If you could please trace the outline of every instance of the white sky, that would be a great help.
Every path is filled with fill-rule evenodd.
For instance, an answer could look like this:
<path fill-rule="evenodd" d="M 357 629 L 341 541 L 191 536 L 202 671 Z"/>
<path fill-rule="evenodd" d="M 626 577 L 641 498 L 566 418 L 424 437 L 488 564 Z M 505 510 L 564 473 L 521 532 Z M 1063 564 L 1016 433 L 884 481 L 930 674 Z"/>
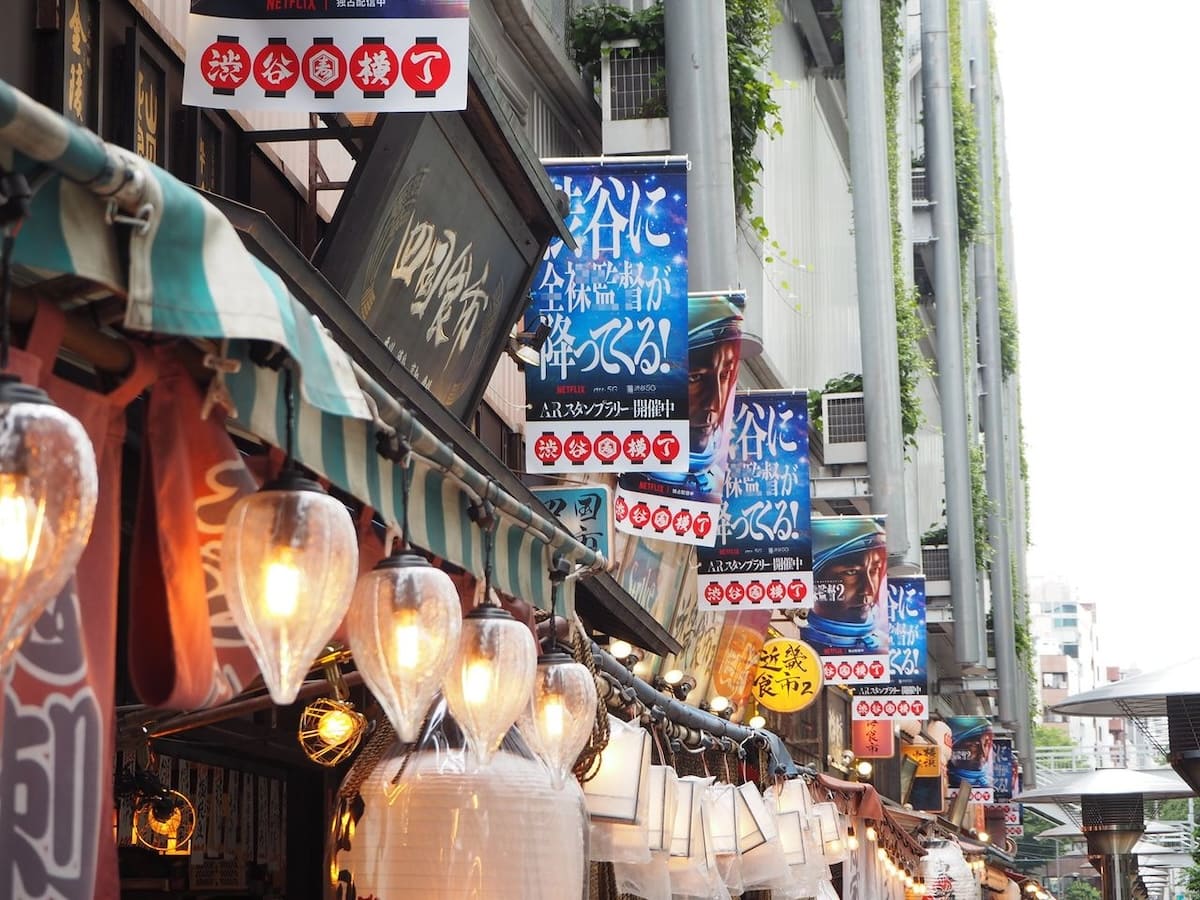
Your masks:
<path fill-rule="evenodd" d="M 1031 483 L 1031 574 L 1058 575 L 1077 586 L 1081 600 L 1097 602 L 1103 663 L 1154 669 L 1200 653 L 1200 594 L 1191 577 L 1200 558 L 1200 530 L 1196 526 L 1200 487 L 1197 465 L 1194 378 L 1200 353 L 1196 271 L 1200 258 L 1200 77 L 1195 63 L 1200 3 L 1178 0 L 1142 4 L 1104 0 L 993 0 L 1006 119 L 1015 240 L 1024 424 Z"/>

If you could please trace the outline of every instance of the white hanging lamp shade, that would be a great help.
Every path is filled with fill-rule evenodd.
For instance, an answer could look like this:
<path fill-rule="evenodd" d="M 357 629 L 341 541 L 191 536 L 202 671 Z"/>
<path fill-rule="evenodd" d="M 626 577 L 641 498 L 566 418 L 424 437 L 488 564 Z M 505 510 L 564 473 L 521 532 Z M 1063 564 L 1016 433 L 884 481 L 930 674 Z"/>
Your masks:
<path fill-rule="evenodd" d="M 650 769 L 650 779 L 649 786 L 650 794 L 648 827 L 649 847 L 652 852 L 670 852 L 672 848 L 677 809 L 679 804 L 679 782 L 677 774 L 672 767 L 664 765 L 652 765 Z"/>
<path fill-rule="evenodd" d="M 81 423 L 51 402 L 43 391 L 21 383 L 11 376 L 0 376 L 0 672 L 5 670 L 35 621 L 72 575 L 90 534 L 96 505 L 98 485 L 94 449 Z"/>
<path fill-rule="evenodd" d="M 651 860 L 648 831 L 650 800 L 651 738 L 648 731 L 635 722 L 627 723 L 609 715 L 609 741 L 600 755 L 594 774 L 583 784 L 591 825 L 590 857 L 594 861 L 645 863 Z"/>
<path fill-rule="evenodd" d="M 385 756 L 360 789 L 364 809 L 349 840 L 349 849 L 339 853 L 333 875 L 345 886 L 352 884 L 357 896 L 391 900 L 569 900 L 587 895 L 586 816 L 579 787 L 571 780 L 557 791 L 549 783 L 541 763 L 502 747 L 483 770 L 470 764 L 461 750 L 423 745 L 409 755 L 397 748 Z"/>
<path fill-rule="evenodd" d="M 846 857 L 846 843 L 841 814 L 833 802 L 828 801 L 812 805 L 810 819 L 814 833 L 820 841 L 823 854 L 827 863 L 832 864 L 844 861 Z"/>
<path fill-rule="evenodd" d="M 463 623 L 457 590 L 447 574 L 413 553 L 389 555 L 359 579 L 347 617 L 347 638 L 357 667 L 369 689 L 379 701 L 402 742 L 410 743 L 416 740 L 421 723 L 456 655 Z"/>
<path fill-rule="evenodd" d="M 555 787 L 561 788 L 590 737 L 595 720 L 598 697 L 594 677 L 588 669 L 564 653 L 558 651 L 538 656 L 531 698 L 521 717 L 521 731 L 532 748 L 548 766 Z"/>
<path fill-rule="evenodd" d="M 465 733 L 476 764 L 486 765 L 504 737 L 529 702 L 536 672 L 536 646 L 530 630 L 499 607 L 485 603 L 471 611 L 463 620 L 458 652 L 444 679 L 444 694 L 455 719 Z"/>
<path fill-rule="evenodd" d="M 357 543 L 354 526 L 345 507 L 313 481 L 288 473 L 260 490 L 239 500 L 228 517 L 222 542 L 221 567 L 230 611 L 258 664 L 272 699 L 279 705 L 292 704 L 307 673 L 347 612 L 357 572 Z"/>

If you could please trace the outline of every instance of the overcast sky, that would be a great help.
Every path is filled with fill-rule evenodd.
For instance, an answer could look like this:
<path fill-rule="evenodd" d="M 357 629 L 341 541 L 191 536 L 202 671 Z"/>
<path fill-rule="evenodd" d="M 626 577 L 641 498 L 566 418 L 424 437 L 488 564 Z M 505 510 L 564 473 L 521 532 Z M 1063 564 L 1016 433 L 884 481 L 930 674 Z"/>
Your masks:
<path fill-rule="evenodd" d="M 1194 574 L 1200 566 L 1196 401 L 1198 347 L 1197 268 L 1200 263 L 1200 100 L 1195 48 L 1200 29 L 1200 3 L 1182 0 L 1133 5 L 1112 0 L 993 0 L 1006 120 L 1015 239 L 1023 411 L 1031 485 L 1031 574 L 1060 575 L 1077 586 L 1081 600 L 1097 602 L 1104 662 L 1153 669 L 1200 653 L 1200 595 Z"/>

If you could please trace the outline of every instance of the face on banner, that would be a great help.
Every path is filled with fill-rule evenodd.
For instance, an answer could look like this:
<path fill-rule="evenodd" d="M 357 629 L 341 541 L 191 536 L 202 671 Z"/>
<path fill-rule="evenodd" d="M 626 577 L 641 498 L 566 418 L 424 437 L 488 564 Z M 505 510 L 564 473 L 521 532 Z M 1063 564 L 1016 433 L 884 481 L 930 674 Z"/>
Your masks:
<path fill-rule="evenodd" d="M 615 515 L 618 529 L 634 534 L 644 534 L 662 540 L 713 546 L 716 539 L 715 527 L 719 512 L 728 458 L 733 399 L 741 359 L 743 294 L 722 293 L 718 294 L 693 294 L 688 296 L 687 391 L 689 415 L 687 430 L 690 451 L 683 471 L 650 470 L 643 474 L 628 470 L 619 478 Z"/>
<path fill-rule="evenodd" d="M 887 547 L 883 517 L 819 517 L 812 521 L 814 602 L 800 636 L 821 654 L 826 681 L 843 684 L 878 684 L 890 681 L 889 637 L 887 615 Z"/>
<path fill-rule="evenodd" d="M 947 769 L 950 789 L 955 790 L 961 786 L 972 790 L 972 799 L 981 802 L 991 802 L 994 782 L 994 734 L 991 722 L 985 717 L 958 717 L 948 717 L 946 721 L 951 730 L 951 757 Z"/>

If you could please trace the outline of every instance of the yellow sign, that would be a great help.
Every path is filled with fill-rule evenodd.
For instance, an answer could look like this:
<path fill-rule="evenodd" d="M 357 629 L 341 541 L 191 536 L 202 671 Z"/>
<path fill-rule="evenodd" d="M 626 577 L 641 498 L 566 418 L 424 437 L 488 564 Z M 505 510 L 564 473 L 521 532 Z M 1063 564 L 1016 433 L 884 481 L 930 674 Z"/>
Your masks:
<path fill-rule="evenodd" d="M 909 744 L 902 747 L 903 755 L 913 761 L 917 767 L 913 777 L 938 777 L 941 773 L 940 757 L 937 745 L 917 745 Z"/>
<path fill-rule="evenodd" d="M 816 651 L 805 642 L 784 638 L 777 638 L 766 641 L 760 652 L 752 686 L 752 692 L 759 705 L 776 712 L 798 712 L 816 700 L 823 683 L 821 664 Z"/>

